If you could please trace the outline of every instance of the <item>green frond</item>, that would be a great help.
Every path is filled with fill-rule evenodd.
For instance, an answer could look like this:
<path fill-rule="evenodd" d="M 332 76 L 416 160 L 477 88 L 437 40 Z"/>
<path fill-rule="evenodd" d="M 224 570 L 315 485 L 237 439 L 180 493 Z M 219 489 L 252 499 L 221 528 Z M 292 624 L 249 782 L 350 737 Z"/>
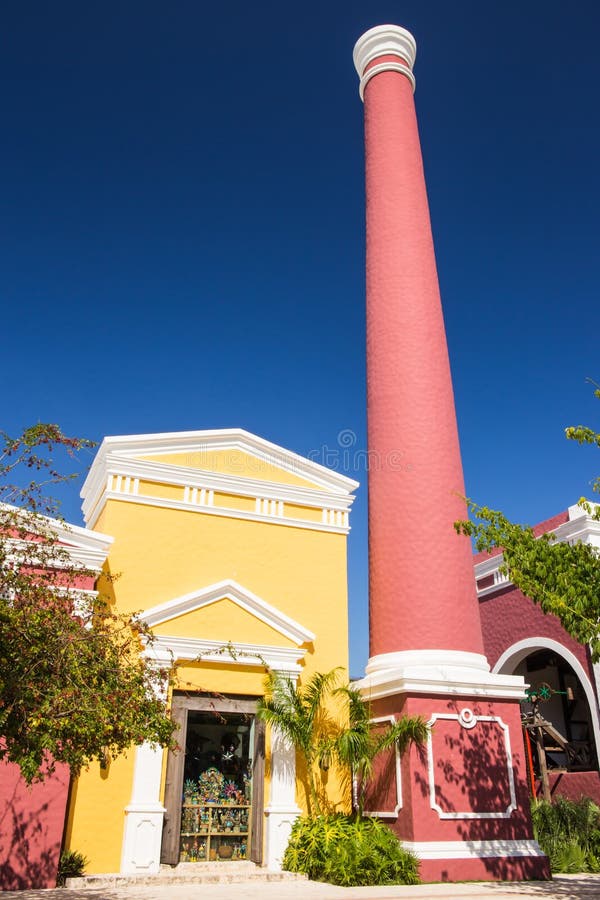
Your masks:
<path fill-rule="evenodd" d="M 429 733 L 429 727 L 422 716 L 406 716 L 391 724 L 382 734 L 377 736 L 375 746 L 375 754 L 389 749 L 395 745 L 402 754 L 412 742 L 420 746 L 426 741 Z"/>

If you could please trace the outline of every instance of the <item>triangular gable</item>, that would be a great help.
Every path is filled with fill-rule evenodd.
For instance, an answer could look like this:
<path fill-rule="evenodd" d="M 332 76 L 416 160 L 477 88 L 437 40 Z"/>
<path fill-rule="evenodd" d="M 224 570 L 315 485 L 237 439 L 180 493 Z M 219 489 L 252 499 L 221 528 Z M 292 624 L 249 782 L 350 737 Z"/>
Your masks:
<path fill-rule="evenodd" d="M 80 495 L 84 498 L 94 492 L 94 484 L 100 472 L 104 471 L 109 458 L 146 459 L 160 457 L 167 459 L 171 454 L 175 459 L 181 454 L 201 456 L 214 451 L 238 450 L 252 457 L 314 484 L 319 489 L 327 492 L 345 496 L 358 487 L 358 482 L 309 459 L 242 429 L 241 428 L 136 435 L 110 436 L 104 437 Z"/>
<path fill-rule="evenodd" d="M 316 481 L 314 475 L 310 478 L 306 477 L 310 473 L 304 472 L 302 476 L 289 466 L 283 466 L 281 462 L 236 446 L 221 447 L 205 446 L 199 450 L 162 452 L 136 457 L 136 461 L 151 463 L 196 472 L 202 472 L 223 476 L 223 478 L 245 479 L 270 484 L 292 485 L 313 490 L 323 490 L 322 483 Z"/>
<path fill-rule="evenodd" d="M 299 645 L 314 641 L 315 637 L 314 633 L 233 580 L 225 580 L 152 607 L 139 616 L 148 626 L 153 627 L 180 616 L 224 599 L 229 599 L 285 637 Z"/>

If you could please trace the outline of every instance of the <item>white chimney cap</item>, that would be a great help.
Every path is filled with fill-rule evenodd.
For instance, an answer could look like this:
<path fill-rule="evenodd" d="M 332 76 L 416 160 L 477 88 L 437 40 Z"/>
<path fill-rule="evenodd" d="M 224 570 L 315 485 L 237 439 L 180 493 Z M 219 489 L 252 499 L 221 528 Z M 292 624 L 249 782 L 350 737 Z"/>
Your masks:
<path fill-rule="evenodd" d="M 373 27 L 364 33 L 356 42 L 353 53 L 353 61 L 360 79 L 360 94 L 362 99 L 365 85 L 372 76 L 382 71 L 400 71 L 408 77 L 412 84 L 414 90 L 415 82 L 412 70 L 416 57 L 416 41 L 410 32 L 400 26 L 389 24 Z M 365 78 L 365 68 L 373 61 L 383 56 L 395 56 L 402 60 L 402 64 L 396 64 L 391 61 L 384 62 L 370 69 Z"/>

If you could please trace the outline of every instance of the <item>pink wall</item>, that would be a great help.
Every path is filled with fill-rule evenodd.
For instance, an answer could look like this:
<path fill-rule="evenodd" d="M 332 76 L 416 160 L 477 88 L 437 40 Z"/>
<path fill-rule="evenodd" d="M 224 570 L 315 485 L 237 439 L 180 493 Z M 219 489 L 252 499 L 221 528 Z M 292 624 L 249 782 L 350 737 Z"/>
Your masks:
<path fill-rule="evenodd" d="M 549 773 L 550 783 L 550 791 L 553 798 L 561 797 L 576 801 L 583 797 L 590 797 L 596 804 L 600 805 L 600 772 L 596 771 L 588 772 L 554 773 Z M 540 784 L 536 784 L 537 797 L 541 796 Z"/>
<path fill-rule="evenodd" d="M 402 841 L 474 842 L 481 841 L 519 841 L 531 837 L 528 789 L 525 774 L 526 760 L 521 731 L 519 706 L 512 701 L 403 695 L 376 701 L 371 705 L 376 716 L 419 714 L 434 722 L 428 751 L 414 747 L 401 758 L 402 806 L 387 822 Z M 506 855 L 467 859 L 429 859 L 422 862 L 420 870 L 423 881 L 487 880 L 531 878 L 544 879 L 550 876 L 546 857 L 514 857 Z M 367 807 L 393 813 L 396 788 L 393 772 L 387 768 L 376 772 L 388 778 L 388 782 L 374 783 L 375 795 Z M 463 727 L 459 718 L 466 706 L 477 719 L 474 727 Z M 510 814 L 504 817 L 511 807 L 511 777 L 513 784 L 516 803 Z M 430 780 L 427 761 L 432 758 L 433 787 Z"/>
<path fill-rule="evenodd" d="M 14 764 L 2 761 L 0 765 L 0 889 L 5 890 L 18 890 L 30 888 L 50 888 L 55 886 L 63 832 L 69 783 L 69 771 L 67 766 L 58 764 L 54 775 L 49 777 L 43 782 L 28 787 L 20 775 L 19 768 Z"/>
<path fill-rule="evenodd" d="M 485 652 L 492 668 L 503 652 L 518 641 L 534 637 L 544 637 L 557 641 L 572 653 L 582 665 L 595 689 L 593 670 L 587 649 L 567 634 L 556 617 L 544 614 L 539 607 L 526 597 L 516 588 L 510 587 L 488 596 L 479 601 Z"/>
<path fill-rule="evenodd" d="M 57 764 L 54 775 L 47 777 L 43 782 L 28 786 L 21 777 L 19 767 L 7 761 L 0 761 L 0 890 L 13 890 L 55 887 L 64 826 L 69 784 L 69 768 L 63 764 Z M 69 584 L 79 588 L 93 589 L 95 578 L 87 574 L 70 579 Z"/>

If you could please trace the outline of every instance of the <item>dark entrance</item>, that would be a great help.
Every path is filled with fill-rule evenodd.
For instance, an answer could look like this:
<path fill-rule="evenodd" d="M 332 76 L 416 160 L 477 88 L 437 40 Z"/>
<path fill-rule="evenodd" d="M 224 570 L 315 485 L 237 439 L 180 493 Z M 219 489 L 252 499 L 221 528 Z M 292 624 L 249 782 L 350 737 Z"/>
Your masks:
<path fill-rule="evenodd" d="M 549 771 L 568 772 L 597 770 L 597 754 L 589 705 L 581 682 L 568 662 L 559 654 L 543 648 L 527 656 L 516 669 L 515 674 L 522 674 L 530 685 L 530 693 L 536 703 L 523 703 L 523 723 L 529 734 L 526 744 L 530 749 L 536 777 L 541 777 L 543 767 Z"/>
<path fill-rule="evenodd" d="M 177 738 L 181 750 L 169 753 L 165 795 L 166 814 L 161 857 L 163 863 L 170 864 L 249 859 L 261 864 L 264 779 L 264 726 L 255 718 L 256 698 L 174 694 L 172 714 L 179 727 Z"/>

